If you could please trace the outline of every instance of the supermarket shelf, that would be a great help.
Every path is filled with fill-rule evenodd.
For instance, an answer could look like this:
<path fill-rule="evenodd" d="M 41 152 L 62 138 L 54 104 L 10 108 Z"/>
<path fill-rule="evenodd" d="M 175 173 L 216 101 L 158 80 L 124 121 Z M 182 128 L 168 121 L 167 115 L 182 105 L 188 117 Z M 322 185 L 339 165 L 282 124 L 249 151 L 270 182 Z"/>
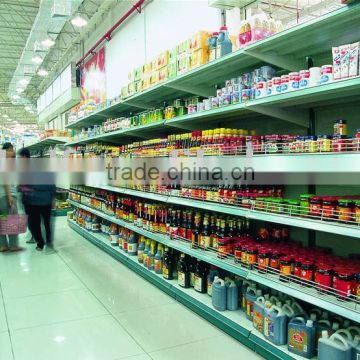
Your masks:
<path fill-rule="evenodd" d="M 67 143 L 68 139 L 69 138 L 63 137 L 49 137 L 40 141 L 29 145 L 24 147 L 26 148 L 30 151 L 38 150 L 53 146 L 60 144 L 64 144 Z"/>
<path fill-rule="evenodd" d="M 176 280 L 166 281 L 162 276 L 148 270 L 138 262 L 136 256 L 131 256 L 120 250 L 120 248 L 111 246 L 104 235 L 92 233 L 82 228 L 73 221 L 69 220 L 68 223 L 70 227 L 92 243 L 155 285 L 178 301 L 186 306 L 248 347 L 268 359 L 289 360 L 300 360 L 304 358 L 288 352 L 287 346 L 276 346 L 264 338 L 262 334 L 255 330 L 250 322 L 242 311 L 229 311 L 219 312 L 212 307 L 211 298 L 206 294 L 201 294 L 190 288 L 186 289 L 179 286 Z"/>
<path fill-rule="evenodd" d="M 238 265 L 231 259 L 219 259 L 215 252 L 207 251 L 199 249 L 193 249 L 190 244 L 180 240 L 172 239 L 165 235 L 148 231 L 138 227 L 130 223 L 105 214 L 99 211 L 73 201 L 68 199 L 69 203 L 76 207 L 83 209 L 100 217 L 137 233 L 151 239 L 213 265 L 240 276 L 290 295 L 319 307 L 324 308 L 341 316 L 360 322 L 360 306 L 352 302 L 345 302 L 337 300 L 334 296 L 324 294 L 320 295 L 315 289 L 302 287 L 294 283 L 289 283 L 285 284 L 279 281 L 277 275 L 267 274 L 261 274 L 256 271 L 245 268 Z"/>
<path fill-rule="evenodd" d="M 170 196 L 135 190 L 126 189 L 110 186 L 95 186 L 102 189 L 119 193 L 131 196 L 134 196 L 176 205 L 205 210 L 213 212 L 218 212 L 230 215 L 241 216 L 251 219 L 308 229 L 357 238 L 360 238 L 360 225 L 354 225 L 342 224 L 338 222 L 322 221 L 309 218 L 304 218 L 282 214 L 278 214 L 244 208 L 212 202 L 208 202 L 194 199 Z"/>
<path fill-rule="evenodd" d="M 223 123 L 236 117 L 236 119 L 253 117 L 262 114 L 300 125 L 306 127 L 308 126 L 307 114 L 304 110 L 316 106 L 320 106 L 330 102 L 333 104 L 340 103 L 344 101 L 354 101 L 360 99 L 360 77 L 344 80 L 318 86 L 267 97 L 238 104 L 226 106 L 220 108 L 177 117 L 173 119 L 117 131 L 103 134 L 90 138 L 72 142 L 65 144 L 71 146 L 99 141 L 116 141 L 120 140 L 127 142 L 132 141 L 131 137 L 144 138 L 142 139 L 150 138 L 157 135 L 166 133 L 171 128 L 177 128 L 191 130 L 207 127 L 212 122 L 219 122 Z"/>
<path fill-rule="evenodd" d="M 317 57 L 318 63 L 331 60 L 331 47 L 354 42 L 359 39 L 358 27 L 360 4 L 356 3 L 341 8 L 263 40 L 249 45 L 237 51 L 158 85 L 120 101 L 107 108 L 98 111 L 67 125 L 67 128 L 79 128 L 100 123 L 107 117 L 115 115 L 124 115 L 130 112 L 159 105 L 165 100 L 192 95 L 210 96 L 214 94 L 214 86 L 219 83 L 250 70 L 264 62 L 293 71 L 298 71 L 306 67 L 305 56 Z M 289 103 L 289 107 L 294 104 L 294 99 Z"/>

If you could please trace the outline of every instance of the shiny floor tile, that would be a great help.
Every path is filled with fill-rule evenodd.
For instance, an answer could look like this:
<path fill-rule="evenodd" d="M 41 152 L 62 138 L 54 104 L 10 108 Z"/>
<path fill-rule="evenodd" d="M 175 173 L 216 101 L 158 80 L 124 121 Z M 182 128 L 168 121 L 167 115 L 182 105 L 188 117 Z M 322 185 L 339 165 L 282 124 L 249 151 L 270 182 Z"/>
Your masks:
<path fill-rule="evenodd" d="M 0 332 L 0 359 L 5 360 L 12 360 L 13 358 L 12 349 L 9 334 L 6 330 L 6 332 Z"/>
<path fill-rule="evenodd" d="M 6 307 L 9 326 L 10 330 L 12 330 L 49 324 L 99 316 L 109 314 L 104 307 L 88 290 L 80 289 L 82 290 L 75 290 L 28 297 L 16 299 L 11 299 L 6 302 Z"/>
<path fill-rule="evenodd" d="M 158 350 L 183 344 L 194 341 L 217 336 L 223 334 L 222 332 L 203 319 L 180 304 L 176 304 L 167 305 L 154 307 L 146 309 L 117 314 L 114 314 L 119 321 L 147 352 Z"/>
<path fill-rule="evenodd" d="M 119 325 L 111 316 L 103 316 L 95 318 L 27 329 L 12 331 L 12 338 L 13 348 L 16 360 L 27 360 L 31 359 L 42 360 L 84 360 L 111 360 L 143 354 L 145 353 L 136 343 Z"/>
<path fill-rule="evenodd" d="M 186 360 L 190 359 L 203 360 L 232 360 L 236 359 L 253 360 L 261 360 L 262 358 L 254 352 L 228 336 L 224 335 L 182 345 L 170 348 L 155 352 L 149 354 L 153 360 Z"/>
<path fill-rule="evenodd" d="M 1 280 L 3 293 L 5 299 L 18 298 L 28 296 L 44 294 L 63 291 L 74 290 L 84 288 L 84 286 L 80 280 L 68 269 L 64 269 L 63 271 L 46 271 L 46 270 L 35 272 L 24 273 L 18 276 L 15 274 Z"/>
<path fill-rule="evenodd" d="M 0 333 L 4 331 L 7 331 L 8 329 L 6 318 L 5 308 L 3 302 L 2 298 L 1 297 L 1 291 L 0 294 Z M 1 360 L 1 356 L 0 358 Z"/>

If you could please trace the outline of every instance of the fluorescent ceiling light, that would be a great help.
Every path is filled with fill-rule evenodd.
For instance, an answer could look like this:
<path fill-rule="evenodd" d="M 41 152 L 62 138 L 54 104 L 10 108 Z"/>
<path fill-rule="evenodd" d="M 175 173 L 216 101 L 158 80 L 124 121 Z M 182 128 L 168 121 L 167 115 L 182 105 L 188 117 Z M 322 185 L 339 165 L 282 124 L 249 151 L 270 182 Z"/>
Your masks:
<path fill-rule="evenodd" d="M 46 77 L 48 75 L 48 71 L 44 69 L 40 69 L 37 73 L 38 75 L 42 77 Z"/>
<path fill-rule="evenodd" d="M 74 18 L 73 17 L 71 21 L 72 25 L 76 26 L 77 27 L 83 27 L 87 25 L 88 23 L 88 21 L 82 16 L 78 14 L 78 16 L 77 14 Z"/>
<path fill-rule="evenodd" d="M 4 118 L 8 118 L 9 116 L 6 114 L 3 115 Z"/>
<path fill-rule="evenodd" d="M 34 62 L 36 64 L 40 64 L 44 61 L 43 60 L 40 56 L 37 55 L 32 58 L 32 62 Z"/>
<path fill-rule="evenodd" d="M 19 84 L 24 85 L 24 86 L 28 85 L 29 81 L 30 80 L 23 78 L 25 79 L 21 79 L 19 82 Z"/>
<path fill-rule="evenodd" d="M 20 94 L 24 92 L 24 89 L 22 88 L 17 88 L 16 91 L 19 95 Z"/>
<path fill-rule="evenodd" d="M 40 43 L 44 46 L 49 48 L 55 45 L 55 41 L 50 38 L 48 38 L 44 40 Z"/>

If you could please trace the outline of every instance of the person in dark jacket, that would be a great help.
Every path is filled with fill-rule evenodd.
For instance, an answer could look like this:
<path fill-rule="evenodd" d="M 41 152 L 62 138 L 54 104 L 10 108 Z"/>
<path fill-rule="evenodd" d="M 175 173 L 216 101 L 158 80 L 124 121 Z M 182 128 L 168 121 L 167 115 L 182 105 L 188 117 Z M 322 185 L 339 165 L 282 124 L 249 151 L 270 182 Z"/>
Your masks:
<path fill-rule="evenodd" d="M 31 209 L 28 203 L 28 194 L 31 189 L 28 185 L 23 184 L 19 186 L 19 192 L 22 193 L 22 200 L 23 206 L 25 213 L 28 217 L 28 227 L 31 237 L 30 239 L 25 242 L 27 243 L 35 243 L 34 237 L 31 226 L 32 226 L 32 214 Z M 30 156 L 30 152 L 27 148 L 23 148 L 19 150 L 18 155 L 21 158 L 28 159 L 32 156 Z"/>
<path fill-rule="evenodd" d="M 49 250 L 53 250 L 53 245 L 51 225 L 51 213 L 53 201 L 56 190 L 55 185 L 47 185 L 30 185 L 31 190 L 28 194 L 28 203 L 30 207 L 32 222 L 31 227 L 35 240 L 37 244 L 36 250 L 42 251 L 45 245 L 41 229 L 41 219 L 44 225 L 46 237 L 46 245 Z"/>

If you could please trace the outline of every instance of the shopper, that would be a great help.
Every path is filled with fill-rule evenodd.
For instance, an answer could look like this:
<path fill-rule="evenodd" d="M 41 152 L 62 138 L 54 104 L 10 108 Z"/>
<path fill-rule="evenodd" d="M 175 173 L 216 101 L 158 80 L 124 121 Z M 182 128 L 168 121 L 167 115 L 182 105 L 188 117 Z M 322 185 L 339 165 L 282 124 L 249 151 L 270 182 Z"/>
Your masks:
<path fill-rule="evenodd" d="M 31 230 L 34 236 L 35 240 L 37 244 L 36 250 L 42 251 L 45 245 L 45 242 L 43 238 L 41 225 L 42 221 L 45 229 L 46 243 L 47 249 L 51 251 L 53 250 L 53 245 L 51 225 L 51 213 L 53 201 L 56 189 L 54 184 L 44 184 L 42 185 L 31 185 L 27 196 L 27 200 L 28 211 L 31 212 Z"/>
<path fill-rule="evenodd" d="M 29 199 L 29 193 L 31 189 L 29 185 L 22 184 L 19 186 L 19 190 L 22 194 L 22 202 L 25 214 L 28 216 L 28 229 L 30 233 L 31 238 L 25 242 L 28 243 L 35 243 L 33 232 L 31 227 L 33 219 L 32 218 L 32 213 L 30 209 L 30 207 L 28 203 Z M 25 159 L 29 159 L 30 157 L 30 152 L 27 148 L 23 148 L 19 150 L 18 155 L 21 158 Z"/>
<path fill-rule="evenodd" d="M 3 185 L 0 185 L 0 214 L 2 215 L 17 214 L 17 195 L 16 186 L 4 183 Z M 14 252 L 24 250 L 19 245 L 18 235 L 0 235 L 0 252 L 12 251 Z M 15 158 L 15 153 L 13 145 L 8 142 L 3 144 L 2 148 L 6 153 L 6 158 Z"/>

